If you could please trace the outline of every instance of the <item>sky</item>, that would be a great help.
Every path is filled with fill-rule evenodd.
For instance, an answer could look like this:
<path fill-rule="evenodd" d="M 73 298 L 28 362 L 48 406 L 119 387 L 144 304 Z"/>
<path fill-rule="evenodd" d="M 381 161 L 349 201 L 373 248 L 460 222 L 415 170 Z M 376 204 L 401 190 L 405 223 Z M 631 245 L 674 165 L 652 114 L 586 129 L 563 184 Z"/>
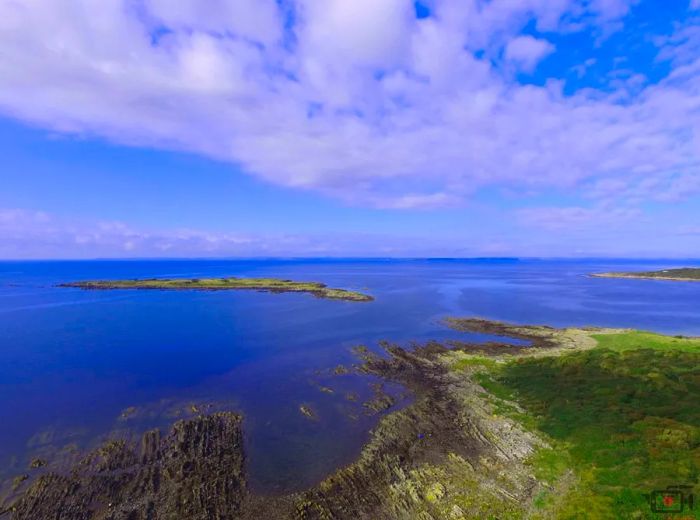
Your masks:
<path fill-rule="evenodd" d="M 700 257 L 700 0 L 192 0 L 0 0 L 0 259 L 307 256 L 454 257 L 493 256 L 580 257 Z"/>

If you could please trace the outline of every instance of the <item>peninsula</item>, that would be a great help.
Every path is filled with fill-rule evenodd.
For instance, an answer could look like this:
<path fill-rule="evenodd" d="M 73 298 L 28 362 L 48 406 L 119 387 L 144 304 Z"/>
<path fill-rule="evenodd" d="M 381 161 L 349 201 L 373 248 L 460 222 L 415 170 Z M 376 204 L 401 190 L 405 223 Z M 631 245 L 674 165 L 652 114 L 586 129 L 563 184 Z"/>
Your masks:
<path fill-rule="evenodd" d="M 253 290 L 278 293 L 289 292 L 296 292 L 309 293 L 319 298 L 342 300 L 357 302 L 365 302 L 374 300 L 373 296 L 343 289 L 330 288 L 319 282 L 302 282 L 272 278 L 252 278 L 224 277 L 220 278 L 162 278 L 115 280 L 96 280 L 71 282 L 59 284 L 59 287 L 68 287 L 92 290 L 140 289 L 147 290 L 201 290 L 208 291 L 231 290 Z"/>
<path fill-rule="evenodd" d="M 0 504 L 0 516 L 9 512 L 11 520 L 33 520 L 37 518 L 90 518 L 94 520 L 122 520 L 143 518 L 143 508 L 154 518 L 220 518 L 300 520 L 410 519 L 461 520 L 492 518 L 524 519 L 619 518 L 649 518 L 652 493 L 680 481 L 697 494 L 700 428 L 698 420 L 700 338 L 669 336 L 628 329 L 580 328 L 517 325 L 470 318 L 447 319 L 447 324 L 456 330 L 527 339 L 529 346 L 497 342 L 473 344 L 466 341 L 430 342 L 408 349 L 383 341 L 384 356 L 364 348 L 355 349 L 360 361 L 354 370 L 405 386 L 413 395 L 412 403 L 383 417 L 355 461 L 338 469 L 312 488 L 280 496 L 258 494 L 247 485 L 243 417 L 231 411 L 202 414 L 176 422 L 169 432 L 147 431 L 141 440 L 112 439 L 79 460 L 47 460 L 45 468 L 27 470 L 12 481 L 12 490 Z"/>
<path fill-rule="evenodd" d="M 655 271 L 637 272 L 611 272 L 590 274 L 591 277 L 608 278 L 622 278 L 645 279 L 680 281 L 700 281 L 700 268 L 677 268 Z"/>

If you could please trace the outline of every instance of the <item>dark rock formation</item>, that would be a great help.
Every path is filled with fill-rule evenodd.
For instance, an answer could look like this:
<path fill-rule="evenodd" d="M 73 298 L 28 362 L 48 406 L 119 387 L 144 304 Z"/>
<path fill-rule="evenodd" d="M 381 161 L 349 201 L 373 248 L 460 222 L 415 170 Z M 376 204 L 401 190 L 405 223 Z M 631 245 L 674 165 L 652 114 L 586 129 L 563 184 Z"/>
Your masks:
<path fill-rule="evenodd" d="M 14 520 L 62 519 L 71 520 L 153 520 L 165 519 L 220 520 L 238 518 L 246 491 L 243 464 L 241 417 L 232 413 L 219 413 L 177 422 L 168 436 L 161 438 L 158 430 L 150 431 L 143 435 L 140 446 L 121 441 L 112 441 L 91 453 L 67 474 L 50 473 L 40 476 L 27 490 L 21 498 L 8 509 Z"/>

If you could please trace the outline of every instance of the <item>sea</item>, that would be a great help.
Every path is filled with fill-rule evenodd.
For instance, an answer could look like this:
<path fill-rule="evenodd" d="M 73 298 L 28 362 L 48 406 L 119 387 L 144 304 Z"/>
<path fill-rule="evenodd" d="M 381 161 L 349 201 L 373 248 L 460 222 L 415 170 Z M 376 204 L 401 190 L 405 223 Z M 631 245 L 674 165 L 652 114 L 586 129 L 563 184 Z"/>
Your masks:
<path fill-rule="evenodd" d="M 93 448 L 106 439 L 118 437 L 136 438 L 148 428 L 167 429 L 175 421 L 195 414 L 224 409 L 238 411 L 244 416 L 246 462 L 251 488 L 260 493 L 277 494 L 306 488 L 356 457 L 381 417 L 362 405 L 382 382 L 366 374 L 335 374 L 338 365 L 350 368 L 359 361 L 352 349 L 361 344 L 379 353 L 381 340 L 408 347 L 431 340 L 487 341 L 498 338 L 452 331 L 443 324 L 446 317 L 480 317 L 517 323 L 574 326 L 630 327 L 663 333 L 700 336 L 700 283 L 590 278 L 592 272 L 647 270 L 700 265 L 698 260 L 503 259 L 301 259 L 0 261 L 0 481 L 25 472 L 33 457 L 52 459 Z M 237 291 L 157 291 L 139 290 L 93 291 L 58 287 L 59 283 L 83 280 L 167 277 L 219 277 L 224 276 L 273 277 L 321 283 L 371 294 L 376 300 L 366 303 L 326 300 L 308 294 Z M 412 396 L 399 386 L 384 383 L 384 391 L 396 397 L 396 409 L 409 403 Z M 313 419 L 300 412 L 301 405 L 313 410 Z"/>

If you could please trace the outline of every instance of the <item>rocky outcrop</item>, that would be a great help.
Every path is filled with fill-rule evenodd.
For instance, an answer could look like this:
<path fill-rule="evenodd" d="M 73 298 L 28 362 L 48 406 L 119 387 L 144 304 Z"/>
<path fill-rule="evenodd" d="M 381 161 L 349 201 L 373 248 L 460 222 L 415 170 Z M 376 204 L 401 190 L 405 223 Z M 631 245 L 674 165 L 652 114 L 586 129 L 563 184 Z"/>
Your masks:
<path fill-rule="evenodd" d="M 64 473 L 53 471 L 17 485 L 27 487 L 5 512 L 14 520 L 204 520 L 249 519 L 356 520 L 519 518 L 527 516 L 527 508 L 542 487 L 525 460 L 544 442 L 511 420 L 495 413 L 494 404 L 469 370 L 452 370 L 450 358 L 463 353 L 518 353 L 532 355 L 552 350 L 590 348 L 591 338 L 581 329 L 562 330 L 545 327 L 518 327 L 482 320 L 455 320 L 450 324 L 457 329 L 513 336 L 527 340 L 529 346 L 464 344 L 450 343 L 452 349 L 434 341 L 408 350 L 389 343 L 381 344 L 389 356 L 380 356 L 363 347 L 355 350 L 363 362 L 358 370 L 401 385 L 413 392 L 412 402 L 405 408 L 383 417 L 355 462 L 334 472 L 319 484 L 304 492 L 273 497 L 250 494 L 246 487 L 240 416 L 226 411 L 179 421 L 165 438 L 155 429 L 143 435 L 139 444 L 117 441 L 107 442 Z M 395 404 L 380 384 L 375 386 L 375 396 L 364 407 L 371 411 L 383 410 Z M 301 414 L 310 415 L 313 410 L 300 407 Z"/>
<path fill-rule="evenodd" d="M 531 470 L 524 462 L 540 444 L 540 440 L 507 419 L 494 417 L 491 405 L 482 397 L 483 389 L 469 378 L 450 371 L 441 359 L 450 349 L 433 342 L 411 351 L 388 343 L 382 344 L 390 357 L 378 356 L 365 349 L 357 352 L 363 359 L 362 371 L 402 384 L 413 391 L 416 400 L 406 408 L 383 418 L 356 462 L 334 473 L 313 489 L 300 494 L 296 501 L 295 517 L 306 520 L 337 519 L 409 520 L 419 518 L 427 520 L 445 518 L 456 519 L 498 517 L 518 518 L 539 488 Z M 470 504 L 472 499 L 474 504 L 463 509 L 458 504 Z"/>
<path fill-rule="evenodd" d="M 152 520 L 179 518 L 197 520 L 221 520 L 238 518 L 246 492 L 240 416 L 232 413 L 219 413 L 177 422 L 169 435 L 163 438 L 155 430 L 144 433 L 139 446 L 122 441 L 109 442 L 87 456 L 67 474 L 50 473 L 40 476 L 9 510 L 15 520 L 59 519 L 74 520 Z"/>

